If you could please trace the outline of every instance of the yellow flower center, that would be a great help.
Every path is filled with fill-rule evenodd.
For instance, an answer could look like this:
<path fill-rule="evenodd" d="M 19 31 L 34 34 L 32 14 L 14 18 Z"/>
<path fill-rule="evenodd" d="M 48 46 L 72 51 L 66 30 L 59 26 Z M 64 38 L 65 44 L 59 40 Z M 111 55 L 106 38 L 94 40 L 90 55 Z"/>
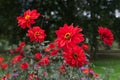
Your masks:
<path fill-rule="evenodd" d="M 78 56 L 78 55 L 74 53 L 73 56 L 75 60 Z"/>
<path fill-rule="evenodd" d="M 69 39 L 71 36 L 71 34 L 70 33 L 66 33 L 64 37 L 65 39 Z"/>
<path fill-rule="evenodd" d="M 40 35 L 40 32 L 35 32 L 35 35 L 38 36 Z"/>
<path fill-rule="evenodd" d="M 30 15 L 26 15 L 25 18 L 27 21 L 30 17 Z"/>

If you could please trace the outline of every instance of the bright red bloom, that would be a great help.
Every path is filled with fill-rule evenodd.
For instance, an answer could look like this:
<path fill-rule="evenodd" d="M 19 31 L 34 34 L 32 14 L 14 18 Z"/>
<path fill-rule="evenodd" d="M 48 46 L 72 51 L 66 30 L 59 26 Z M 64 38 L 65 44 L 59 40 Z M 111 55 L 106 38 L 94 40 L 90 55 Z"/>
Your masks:
<path fill-rule="evenodd" d="M 23 48 L 18 46 L 15 50 L 18 52 L 22 50 L 22 49 Z"/>
<path fill-rule="evenodd" d="M 18 55 L 14 57 L 13 56 L 11 63 L 14 64 L 18 62 L 20 62 L 23 57 L 24 56 Z"/>
<path fill-rule="evenodd" d="M 4 69 L 8 68 L 8 64 L 6 63 L 2 63 L 1 66 L 2 69 Z"/>
<path fill-rule="evenodd" d="M 81 46 L 84 50 L 88 51 L 89 49 L 89 47 L 87 43 L 83 43 Z"/>
<path fill-rule="evenodd" d="M 4 58 L 2 57 L 0 57 L 0 65 L 4 60 Z"/>
<path fill-rule="evenodd" d="M 59 50 L 52 50 L 50 54 L 50 55 L 55 56 L 57 55 L 58 51 Z"/>
<path fill-rule="evenodd" d="M 29 66 L 28 62 L 23 62 L 25 63 L 20 64 L 21 69 L 28 69 Z"/>
<path fill-rule="evenodd" d="M 112 46 L 113 40 L 114 42 L 114 38 L 113 34 L 110 29 L 102 27 L 101 25 L 98 29 L 98 32 L 100 36 L 100 38 L 104 43 L 105 44 L 109 45 L 107 46 Z"/>
<path fill-rule="evenodd" d="M 25 42 L 20 42 L 19 45 L 19 47 L 24 47 L 26 45 Z"/>
<path fill-rule="evenodd" d="M 49 56 L 47 55 L 41 59 L 39 63 L 38 61 L 38 65 L 43 66 L 45 66 L 49 64 L 50 63 L 49 58 Z"/>
<path fill-rule="evenodd" d="M 64 60 L 65 58 L 66 63 L 73 67 L 79 67 L 83 66 L 86 62 L 86 56 L 83 49 L 81 47 L 75 46 L 73 48 L 65 50 L 63 54 L 64 56 Z"/>
<path fill-rule="evenodd" d="M 65 23 L 63 27 L 60 27 L 60 29 L 56 31 L 57 38 L 56 41 L 57 42 L 59 47 L 68 47 L 69 46 L 70 47 L 83 41 L 84 41 L 84 38 L 82 33 L 80 33 L 82 30 L 82 28 L 75 27 L 72 25 L 69 26 L 66 24 Z"/>
<path fill-rule="evenodd" d="M 50 42 L 52 43 L 48 44 L 49 45 L 45 48 L 44 49 L 45 52 L 49 52 L 49 51 L 57 49 L 58 47 L 57 48 L 57 43 L 55 42 Z"/>
<path fill-rule="evenodd" d="M 51 49 L 55 48 L 55 44 L 54 43 L 50 43 L 49 46 L 49 48 L 53 48 Z"/>
<path fill-rule="evenodd" d="M 30 28 L 32 24 L 36 23 L 35 22 L 34 20 L 38 18 L 40 15 L 41 14 L 36 12 L 38 11 L 34 9 L 35 10 L 30 11 L 32 10 L 27 10 L 26 13 L 25 11 L 23 16 L 18 16 L 17 18 L 18 22 L 18 26 L 19 26 L 24 29 L 26 28 Z"/>
<path fill-rule="evenodd" d="M 32 42 L 33 41 L 39 42 L 43 42 L 45 37 L 46 37 L 46 34 L 43 32 L 46 32 L 39 27 L 40 26 L 36 26 L 28 30 L 28 32 L 27 36 L 30 37 L 30 41 Z"/>
<path fill-rule="evenodd" d="M 39 52 L 35 54 L 34 57 L 36 60 L 39 60 L 43 57 L 42 56 Z"/>

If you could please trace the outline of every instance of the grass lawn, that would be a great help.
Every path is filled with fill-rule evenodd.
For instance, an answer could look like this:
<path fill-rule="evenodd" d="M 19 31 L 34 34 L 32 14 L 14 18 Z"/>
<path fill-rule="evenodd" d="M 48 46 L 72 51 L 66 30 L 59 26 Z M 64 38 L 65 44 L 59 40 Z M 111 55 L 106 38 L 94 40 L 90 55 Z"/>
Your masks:
<path fill-rule="evenodd" d="M 97 59 L 93 60 L 92 61 L 95 66 L 94 68 L 96 72 L 100 74 L 104 74 L 105 73 L 105 69 L 104 71 L 103 67 L 108 68 L 112 68 L 113 70 L 113 71 L 110 75 L 110 80 L 116 80 L 120 80 L 120 57 L 120 53 L 111 53 L 113 54 L 106 53 L 108 54 L 103 54 L 97 55 Z M 118 78 L 119 78 L 119 79 L 118 79 Z"/>

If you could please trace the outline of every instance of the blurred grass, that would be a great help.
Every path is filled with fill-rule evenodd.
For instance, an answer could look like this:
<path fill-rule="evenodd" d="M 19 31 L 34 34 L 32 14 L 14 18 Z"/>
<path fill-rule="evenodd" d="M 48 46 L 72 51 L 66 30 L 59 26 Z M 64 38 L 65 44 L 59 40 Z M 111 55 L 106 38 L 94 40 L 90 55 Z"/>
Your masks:
<path fill-rule="evenodd" d="M 111 54 L 108 53 L 106 54 L 100 54 L 96 56 L 98 57 L 94 60 L 92 60 L 93 64 L 95 65 L 94 69 L 97 73 L 102 74 L 104 74 L 106 72 L 103 68 L 103 67 L 106 68 L 113 69 L 113 71 L 114 72 L 110 73 L 110 80 L 120 80 L 120 53 L 109 53 Z"/>

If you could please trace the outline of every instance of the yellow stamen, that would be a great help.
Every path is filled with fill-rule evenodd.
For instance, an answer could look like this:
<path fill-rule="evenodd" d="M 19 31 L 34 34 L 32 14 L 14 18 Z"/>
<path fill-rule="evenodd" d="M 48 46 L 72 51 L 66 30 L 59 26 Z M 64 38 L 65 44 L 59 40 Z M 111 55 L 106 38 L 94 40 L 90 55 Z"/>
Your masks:
<path fill-rule="evenodd" d="M 30 17 L 30 15 L 26 15 L 25 18 L 27 21 Z"/>
<path fill-rule="evenodd" d="M 71 36 L 71 34 L 70 33 L 66 33 L 64 37 L 65 39 L 69 39 Z"/>
<path fill-rule="evenodd" d="M 38 36 L 40 35 L 40 32 L 35 32 L 35 35 Z"/>
<path fill-rule="evenodd" d="M 73 56 L 75 59 L 79 56 L 77 54 L 73 54 Z"/>

